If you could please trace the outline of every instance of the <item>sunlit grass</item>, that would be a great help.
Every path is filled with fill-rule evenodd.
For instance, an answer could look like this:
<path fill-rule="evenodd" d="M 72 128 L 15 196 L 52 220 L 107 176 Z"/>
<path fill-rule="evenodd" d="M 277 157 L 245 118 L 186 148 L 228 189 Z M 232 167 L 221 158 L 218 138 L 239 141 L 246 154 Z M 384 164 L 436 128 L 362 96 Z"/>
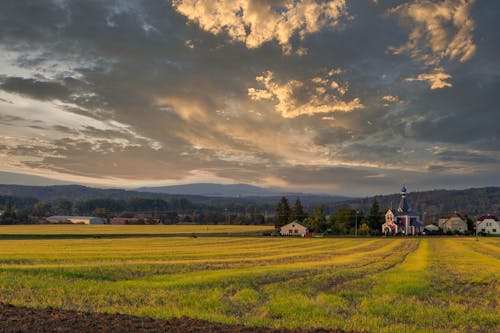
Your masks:
<path fill-rule="evenodd" d="M 322 239 L 235 237 L 192 237 L 134 238 L 109 239 L 1 240 L 0 245 L 0 301 L 22 305 L 132 314 L 162 318 L 183 315 L 220 322 L 277 327 L 333 327 L 380 332 L 492 332 L 499 324 L 498 301 L 500 294 L 498 283 L 499 274 L 498 247 L 500 239 L 448 238 L 424 239 L 410 238 Z"/>
<path fill-rule="evenodd" d="M 200 234 L 215 233 L 219 234 L 228 233 L 243 233 L 275 230 L 273 226 L 243 225 L 94 225 L 72 224 L 45 224 L 43 225 L 17 225 L 13 226 L 7 225 L 0 225 L 0 235 L 85 235 L 136 234 L 152 235 L 157 234 Z"/>

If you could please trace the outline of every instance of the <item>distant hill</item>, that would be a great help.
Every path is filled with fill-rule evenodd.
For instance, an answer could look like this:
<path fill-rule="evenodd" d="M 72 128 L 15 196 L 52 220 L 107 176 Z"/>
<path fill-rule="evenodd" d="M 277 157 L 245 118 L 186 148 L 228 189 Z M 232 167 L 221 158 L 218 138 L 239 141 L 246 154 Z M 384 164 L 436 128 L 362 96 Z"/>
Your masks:
<path fill-rule="evenodd" d="M 63 198 L 72 201 L 91 199 L 104 198 L 120 199 L 125 200 L 132 198 L 157 198 L 166 199 L 170 197 L 169 195 L 154 193 L 148 193 L 133 191 L 129 191 L 121 189 L 105 189 L 95 188 L 78 185 L 65 185 L 43 186 L 6 185 L 0 185 L 0 195 L 19 197 L 28 197 L 51 202 Z"/>
<path fill-rule="evenodd" d="M 484 188 L 474 188 L 462 190 L 438 190 L 419 192 L 410 192 L 407 197 L 411 210 L 416 212 L 422 216 L 429 217 L 436 217 L 445 214 L 449 214 L 455 211 L 460 212 L 465 212 L 471 216 L 478 216 L 488 214 L 500 215 L 500 187 L 488 187 Z M 389 195 L 381 195 L 370 197 L 354 199 L 333 203 L 328 205 L 329 211 L 335 211 L 341 207 L 349 207 L 361 210 L 367 213 L 371 206 L 374 199 L 376 198 L 382 210 L 390 208 L 397 208 L 401 197 L 399 193 Z"/>
<path fill-rule="evenodd" d="M 301 193 L 284 193 L 276 192 L 262 188 L 244 184 L 230 185 L 206 184 L 191 184 L 194 186 L 184 185 L 180 186 L 176 190 L 176 186 L 149 188 L 141 188 L 140 190 L 106 189 L 95 188 L 78 185 L 30 186 L 20 185 L 10 185 L 0 184 L 0 195 L 7 196 L 27 198 L 32 198 L 52 202 L 56 201 L 62 198 L 72 201 L 86 200 L 91 199 L 111 199 L 126 200 L 134 198 L 155 199 L 162 199 L 167 200 L 174 197 L 184 197 L 195 203 L 220 202 L 249 203 L 247 202 L 262 203 L 273 205 L 278 202 L 281 196 L 286 196 L 292 201 L 299 197 L 305 205 L 314 205 L 320 202 L 334 202 L 347 199 L 347 197 L 337 196 L 305 194 Z M 164 188 L 174 188 L 168 193 L 164 193 Z"/>
<path fill-rule="evenodd" d="M 319 203 L 324 203 L 328 215 L 341 207 L 349 207 L 368 212 L 373 201 L 376 197 L 382 210 L 398 206 L 401 194 L 379 195 L 372 197 L 350 199 L 340 196 L 318 195 L 299 193 L 281 193 L 276 191 L 243 184 L 232 185 L 202 184 L 192 184 L 193 186 L 186 185 L 155 188 L 141 188 L 141 190 L 103 189 L 74 185 L 38 186 L 6 185 L 0 185 L 0 196 L 8 196 L 20 198 L 32 198 L 25 202 L 30 202 L 34 199 L 54 202 L 62 198 L 75 202 L 80 200 L 97 199 L 110 199 L 127 200 L 136 198 L 169 200 L 173 198 L 185 198 L 196 205 L 211 205 L 229 207 L 245 207 L 251 204 L 256 204 L 266 207 L 272 215 L 278 202 L 283 195 L 287 197 L 292 206 L 296 198 L 300 198 L 304 206 L 309 210 Z M 420 192 L 409 192 L 408 197 L 410 209 L 423 216 L 434 217 L 455 212 L 465 212 L 472 216 L 477 216 L 485 214 L 492 214 L 500 216 L 500 187 L 488 187 L 462 190 L 439 190 Z M 171 193 L 161 193 L 166 190 Z M 194 193 L 203 194 L 205 195 L 194 195 Z"/>
<path fill-rule="evenodd" d="M 136 189 L 137 191 L 155 193 L 162 193 L 180 195 L 199 195 L 213 197 L 243 197 L 266 196 L 276 196 L 285 195 L 288 193 L 291 195 L 305 195 L 298 193 L 291 193 L 278 189 L 269 189 L 246 184 L 225 184 L 203 183 L 195 183 L 193 184 L 179 185 L 155 187 L 144 187 Z"/>

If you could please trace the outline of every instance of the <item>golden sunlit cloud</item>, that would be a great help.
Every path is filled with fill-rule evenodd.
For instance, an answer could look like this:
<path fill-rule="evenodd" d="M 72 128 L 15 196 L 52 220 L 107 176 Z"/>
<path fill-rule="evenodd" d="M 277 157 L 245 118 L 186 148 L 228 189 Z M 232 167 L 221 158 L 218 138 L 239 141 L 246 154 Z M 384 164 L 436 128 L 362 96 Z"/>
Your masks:
<path fill-rule="evenodd" d="M 191 21 L 195 22 L 203 29 L 214 34 L 226 33 L 235 41 L 242 42 L 249 48 L 258 48 L 264 43 L 274 40 L 278 41 L 284 52 L 288 54 L 292 52 L 290 41 L 293 35 L 298 34 L 301 39 L 310 34 L 315 33 L 326 27 L 337 27 L 341 18 L 348 17 L 345 0 L 334 0 L 322 2 L 311 0 L 296 1 L 292 0 L 285 0 L 278 2 L 272 2 L 252 0 L 239 0 L 233 1 L 211 0 L 204 1 L 188 0 L 175 0 L 173 4 L 176 11 L 185 16 Z M 300 55 L 306 54 L 306 49 L 298 48 L 295 52 Z"/>
<path fill-rule="evenodd" d="M 407 81 L 431 80 L 431 89 L 451 87 L 451 83 L 444 81 L 452 77 L 441 70 L 443 60 L 464 62 L 468 60 L 475 54 L 476 46 L 473 41 L 474 22 L 471 17 L 471 10 L 476 0 L 447 0 L 438 2 L 427 0 L 418 0 L 411 3 L 406 3 L 393 8 L 389 13 L 398 15 L 404 24 L 411 28 L 407 43 L 401 46 L 389 48 L 393 54 L 399 54 L 408 53 L 414 60 L 423 62 L 426 67 L 434 68 L 435 74 L 421 74 L 415 79 L 407 79 Z"/>
<path fill-rule="evenodd" d="M 256 101 L 265 100 L 271 100 L 276 102 L 273 108 L 285 118 L 294 118 L 303 115 L 312 115 L 321 113 L 340 112 L 350 112 L 364 107 L 359 98 L 345 101 L 340 99 L 348 91 L 348 84 L 339 84 L 334 77 L 338 72 L 330 71 L 326 77 L 315 77 L 306 81 L 301 81 L 293 79 L 283 82 L 277 82 L 272 71 L 266 71 L 263 76 L 259 76 L 255 79 L 265 88 L 248 88 L 248 94 L 251 99 Z"/>
<path fill-rule="evenodd" d="M 452 76 L 446 73 L 438 71 L 439 72 L 420 74 L 415 78 L 406 78 L 405 81 L 429 81 L 430 85 L 430 89 L 435 90 L 433 89 L 438 89 L 447 87 L 451 87 L 452 83 L 445 81 L 451 78 Z"/>

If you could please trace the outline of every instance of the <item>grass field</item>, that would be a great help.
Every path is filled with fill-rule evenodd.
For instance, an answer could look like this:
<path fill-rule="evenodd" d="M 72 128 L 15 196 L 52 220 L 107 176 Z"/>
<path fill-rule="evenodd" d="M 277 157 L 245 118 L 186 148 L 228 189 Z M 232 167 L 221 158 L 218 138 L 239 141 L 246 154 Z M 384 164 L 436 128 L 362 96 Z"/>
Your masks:
<path fill-rule="evenodd" d="M 275 228 L 271 226 L 246 225 L 242 226 L 234 225 L 94 225 L 72 224 L 45 224 L 43 225 L 18 225 L 14 226 L 4 225 L 0 225 L 0 238 L 4 237 L 19 236 L 25 237 L 32 236 L 71 236 L 100 235 L 119 235 L 123 236 L 130 235 L 142 235 L 146 236 L 153 235 L 213 234 L 229 235 L 236 234 L 260 233 L 264 231 L 271 231 Z"/>
<path fill-rule="evenodd" d="M 111 239 L 0 240 L 0 301 L 21 305 L 131 314 L 161 318 L 185 315 L 191 317 L 229 323 L 277 327 L 332 327 L 379 332 L 495 332 L 500 325 L 500 312 L 499 308 L 500 238 L 427 238 L 416 239 L 386 238 L 342 239 L 338 238 L 308 239 L 240 237 L 187 237 L 145 238 L 136 237 Z"/>

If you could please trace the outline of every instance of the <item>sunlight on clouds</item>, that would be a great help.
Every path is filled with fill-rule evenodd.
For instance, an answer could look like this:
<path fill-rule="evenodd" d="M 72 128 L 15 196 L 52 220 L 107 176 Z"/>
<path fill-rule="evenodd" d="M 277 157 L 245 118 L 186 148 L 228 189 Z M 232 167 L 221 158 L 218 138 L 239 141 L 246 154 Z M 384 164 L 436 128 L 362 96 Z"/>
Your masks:
<path fill-rule="evenodd" d="M 438 89 L 447 87 L 451 87 L 452 83 L 445 81 L 451 79 L 451 75 L 448 74 L 443 72 L 438 70 L 439 71 L 432 73 L 419 74 L 416 78 L 406 78 L 405 81 L 429 81 L 430 85 L 430 89 L 435 90 L 433 89 Z"/>
<path fill-rule="evenodd" d="M 197 24 L 203 29 L 214 34 L 226 33 L 235 41 L 244 43 L 249 48 L 257 48 L 266 42 L 277 40 L 284 52 L 288 54 L 292 52 L 291 39 L 296 33 L 301 39 L 310 34 L 315 33 L 326 27 L 337 27 L 341 18 L 348 18 L 345 0 L 332 0 L 324 2 L 318 2 L 314 0 L 284 0 L 271 2 L 256 0 L 236 0 L 232 1 L 214 0 L 201 1 L 193 0 L 174 0 L 173 5 L 175 10 Z M 297 48 L 296 53 L 303 56 L 307 51 L 303 48 Z"/>
<path fill-rule="evenodd" d="M 390 50 L 395 54 L 407 53 L 415 60 L 423 62 L 428 67 L 434 67 L 437 72 L 437 67 L 441 67 L 444 60 L 464 62 L 468 60 L 475 54 L 476 46 L 473 41 L 474 22 L 470 16 L 475 0 L 448 0 L 437 2 L 427 0 L 417 1 L 410 3 L 403 4 L 391 9 L 389 13 L 398 15 L 404 24 L 411 28 L 407 43 L 399 47 L 391 47 Z M 431 80 L 431 89 L 451 87 L 452 83 L 443 81 L 452 77 L 448 74 L 444 74 L 440 69 L 441 73 L 429 74 L 422 74 L 414 80 Z"/>
<path fill-rule="evenodd" d="M 388 95 L 382 97 L 382 100 L 388 102 L 398 102 L 399 100 L 400 99 L 396 96 Z"/>
<path fill-rule="evenodd" d="M 293 79 L 285 82 L 277 82 L 272 71 L 266 71 L 263 76 L 259 76 L 255 79 L 265 88 L 248 88 L 248 95 L 253 101 L 268 100 L 272 100 L 277 102 L 274 106 L 275 110 L 285 118 L 294 118 L 303 115 L 312 115 L 320 113 L 341 112 L 350 112 L 364 107 L 359 98 L 346 101 L 339 99 L 348 91 L 348 84 L 340 84 L 332 77 L 339 72 L 332 71 L 325 77 L 315 77 L 306 81 L 301 81 Z"/>

